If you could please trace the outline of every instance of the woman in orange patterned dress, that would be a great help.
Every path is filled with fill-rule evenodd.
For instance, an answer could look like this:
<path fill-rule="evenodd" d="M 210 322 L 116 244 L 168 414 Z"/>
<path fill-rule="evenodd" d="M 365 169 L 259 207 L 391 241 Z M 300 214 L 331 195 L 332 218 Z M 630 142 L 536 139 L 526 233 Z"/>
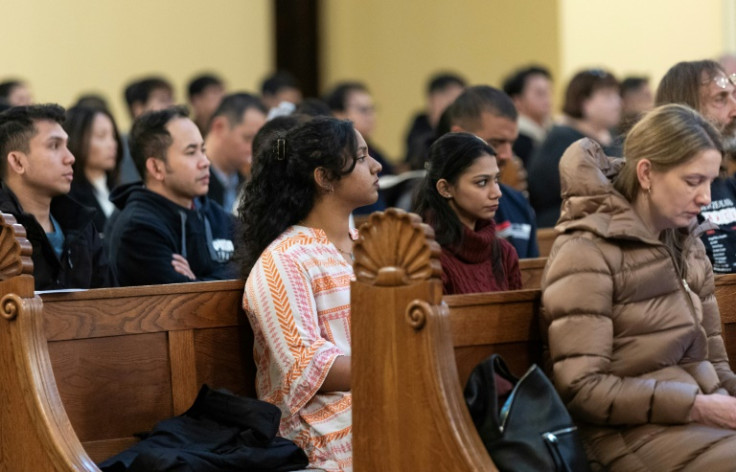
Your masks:
<path fill-rule="evenodd" d="M 252 179 L 247 186 L 239 210 L 242 227 L 242 269 L 247 278 L 243 304 L 254 332 L 254 355 L 257 366 L 257 390 L 259 398 L 279 406 L 282 413 L 279 435 L 292 440 L 307 452 L 311 467 L 328 471 L 352 471 L 352 444 L 350 374 L 350 283 L 352 276 L 352 244 L 356 234 L 349 229 L 349 216 L 353 209 L 375 202 L 378 196 L 378 173 L 382 168 L 368 153 L 366 143 L 350 122 L 327 118 L 316 118 L 272 139 L 267 153 L 257 158 Z"/>

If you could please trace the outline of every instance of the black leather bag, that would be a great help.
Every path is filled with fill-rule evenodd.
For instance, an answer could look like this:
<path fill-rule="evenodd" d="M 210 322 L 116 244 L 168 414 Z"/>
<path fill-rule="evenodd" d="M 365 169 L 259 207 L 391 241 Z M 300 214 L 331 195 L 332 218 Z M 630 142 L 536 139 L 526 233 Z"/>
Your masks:
<path fill-rule="evenodd" d="M 534 365 L 520 378 L 513 376 L 500 356 L 493 355 L 481 363 L 473 370 L 465 388 L 465 399 L 476 427 L 494 463 L 501 472 L 552 471 L 569 472 L 590 471 L 584 449 L 576 427 L 553 385 L 538 366 Z M 495 374 L 511 382 L 514 387 L 501 406 L 498 396 Z"/>

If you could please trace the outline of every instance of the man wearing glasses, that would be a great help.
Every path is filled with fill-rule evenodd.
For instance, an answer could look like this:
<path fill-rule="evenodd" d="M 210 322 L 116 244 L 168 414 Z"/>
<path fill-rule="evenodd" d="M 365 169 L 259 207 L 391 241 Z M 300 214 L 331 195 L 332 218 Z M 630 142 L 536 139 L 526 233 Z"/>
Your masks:
<path fill-rule="evenodd" d="M 736 86 L 734 86 L 734 76 L 729 76 L 717 62 L 709 60 L 681 62 L 673 66 L 665 75 L 661 81 L 654 102 L 658 106 L 670 103 L 679 103 L 687 105 L 698 111 L 721 132 L 725 156 L 736 156 Z M 736 178 L 732 175 L 725 175 L 716 179 L 711 185 L 711 203 L 702 208 L 698 222 L 708 221 L 717 225 L 716 229 L 707 230 L 702 236 L 706 251 L 716 273 L 729 273 L 736 272 Z"/>

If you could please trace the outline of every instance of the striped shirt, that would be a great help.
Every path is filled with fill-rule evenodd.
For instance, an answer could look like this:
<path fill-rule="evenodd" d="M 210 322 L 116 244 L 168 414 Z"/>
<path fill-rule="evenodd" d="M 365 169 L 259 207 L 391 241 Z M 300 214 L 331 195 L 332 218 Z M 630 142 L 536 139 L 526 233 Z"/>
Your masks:
<path fill-rule="evenodd" d="M 352 398 L 350 392 L 319 393 L 319 390 L 336 358 L 350 355 L 350 282 L 353 277 L 353 270 L 322 230 L 292 225 L 266 248 L 251 271 L 246 283 L 243 304 L 254 333 L 254 356 L 257 368 L 256 386 L 259 398 L 278 406 L 282 413 L 279 434 L 303 448 L 309 457 L 310 466 L 330 471 L 352 471 L 352 433 L 351 410 Z"/>

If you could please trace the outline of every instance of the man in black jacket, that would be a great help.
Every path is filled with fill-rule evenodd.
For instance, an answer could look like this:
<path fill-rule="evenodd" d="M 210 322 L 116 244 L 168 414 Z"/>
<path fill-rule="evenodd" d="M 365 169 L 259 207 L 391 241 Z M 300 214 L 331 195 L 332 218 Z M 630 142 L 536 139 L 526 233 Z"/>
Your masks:
<path fill-rule="evenodd" d="M 144 184 L 136 183 L 117 188 L 110 197 L 121 212 L 109 222 L 106 237 L 109 242 L 110 259 L 121 285 L 139 285 L 236 278 L 237 271 L 231 261 L 233 253 L 234 218 L 223 210 L 218 204 L 207 199 L 210 176 L 210 163 L 204 151 L 204 142 L 198 129 L 183 108 L 175 107 L 142 114 L 134 123 L 130 136 L 131 154 L 138 170 L 144 178 Z"/>
<path fill-rule="evenodd" d="M 12 214 L 26 229 L 27 237 L 33 247 L 32 258 L 34 265 L 35 289 L 40 290 L 105 287 L 115 284 L 102 249 L 102 243 L 92 221 L 94 210 L 84 207 L 67 197 L 73 176 L 74 157 L 67 147 L 67 134 L 61 126 L 65 116 L 65 110 L 57 105 L 36 105 L 11 108 L 0 115 L 0 176 L 3 182 L 0 186 L 0 211 Z"/>

